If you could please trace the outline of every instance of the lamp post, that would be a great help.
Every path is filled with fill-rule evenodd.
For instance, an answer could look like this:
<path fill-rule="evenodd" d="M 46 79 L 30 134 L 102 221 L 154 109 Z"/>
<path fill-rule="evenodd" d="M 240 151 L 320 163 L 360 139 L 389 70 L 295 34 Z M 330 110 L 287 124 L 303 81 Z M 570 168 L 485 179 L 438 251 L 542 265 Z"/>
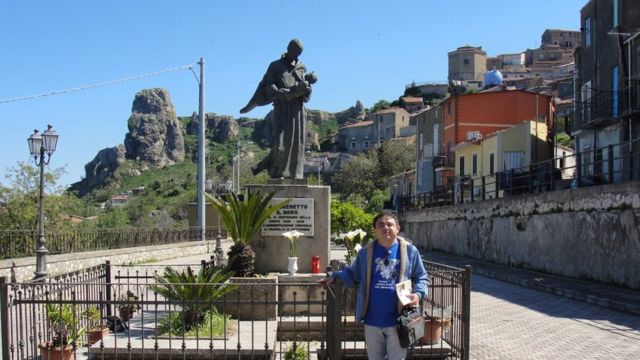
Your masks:
<path fill-rule="evenodd" d="M 48 129 L 42 134 L 36 129 L 32 135 L 27 139 L 31 156 L 33 156 L 36 165 L 40 167 L 39 192 L 39 212 L 38 216 L 39 234 L 36 251 L 36 264 L 35 279 L 41 279 L 47 276 L 47 272 L 46 255 L 48 251 L 46 247 L 46 242 L 44 228 L 44 166 L 49 163 L 52 154 L 56 148 L 58 136 L 52 128 L 52 125 L 48 125 Z"/>

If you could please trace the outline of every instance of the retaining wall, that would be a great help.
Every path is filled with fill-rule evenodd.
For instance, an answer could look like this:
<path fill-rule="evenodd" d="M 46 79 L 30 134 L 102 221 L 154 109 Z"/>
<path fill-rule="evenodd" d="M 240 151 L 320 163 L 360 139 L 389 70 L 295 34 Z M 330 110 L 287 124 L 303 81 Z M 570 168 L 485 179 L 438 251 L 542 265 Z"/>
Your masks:
<path fill-rule="evenodd" d="M 404 234 L 418 246 L 482 260 L 577 278 L 609 283 L 640 290 L 640 274 L 637 269 L 640 264 L 640 182 L 626 183 L 600 186 L 489 200 L 452 206 L 411 211 L 404 214 Z"/>
<path fill-rule="evenodd" d="M 49 276 L 53 276 L 103 264 L 109 259 L 113 265 L 126 264 L 137 264 L 206 253 L 213 253 L 215 246 L 215 240 L 210 241 L 198 241 L 181 243 L 106 250 L 65 254 L 47 255 L 47 271 Z M 35 271 L 36 257 L 26 257 L 0 261 L 0 276 L 11 278 L 11 267 L 15 262 L 15 276 L 18 282 L 25 281 L 33 278 Z"/>

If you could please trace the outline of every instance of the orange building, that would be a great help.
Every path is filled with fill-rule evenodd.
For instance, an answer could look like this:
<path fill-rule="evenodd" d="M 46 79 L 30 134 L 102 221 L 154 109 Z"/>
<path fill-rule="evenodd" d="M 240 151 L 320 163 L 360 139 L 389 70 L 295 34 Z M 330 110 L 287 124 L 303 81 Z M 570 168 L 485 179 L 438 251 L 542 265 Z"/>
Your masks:
<path fill-rule="evenodd" d="M 446 99 L 440 104 L 443 116 L 443 137 L 441 153 L 445 154 L 445 160 L 443 166 L 435 172 L 441 172 L 443 183 L 448 183 L 447 179 L 454 175 L 453 166 L 455 157 L 453 148 L 459 143 L 512 127 L 525 121 L 538 121 L 546 124 L 548 129 L 553 129 L 554 109 L 551 96 L 519 90 L 488 91 L 478 93 L 454 95 Z"/>

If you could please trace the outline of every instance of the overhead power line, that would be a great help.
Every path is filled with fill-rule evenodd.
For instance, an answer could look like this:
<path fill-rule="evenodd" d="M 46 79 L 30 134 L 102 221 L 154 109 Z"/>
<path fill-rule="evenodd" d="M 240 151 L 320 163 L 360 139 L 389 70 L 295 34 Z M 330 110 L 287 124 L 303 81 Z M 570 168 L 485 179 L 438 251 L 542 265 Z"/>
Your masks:
<path fill-rule="evenodd" d="M 62 94 L 80 91 L 90 89 L 107 86 L 123 82 L 135 80 L 155 76 L 166 73 L 187 69 L 192 69 L 192 64 L 162 70 L 155 72 L 138 75 L 133 76 L 121 79 L 98 83 L 91 84 L 79 87 L 68 89 L 50 92 L 34 95 L 0 100 L 0 104 L 5 103 L 14 102 L 49 96 Z"/>

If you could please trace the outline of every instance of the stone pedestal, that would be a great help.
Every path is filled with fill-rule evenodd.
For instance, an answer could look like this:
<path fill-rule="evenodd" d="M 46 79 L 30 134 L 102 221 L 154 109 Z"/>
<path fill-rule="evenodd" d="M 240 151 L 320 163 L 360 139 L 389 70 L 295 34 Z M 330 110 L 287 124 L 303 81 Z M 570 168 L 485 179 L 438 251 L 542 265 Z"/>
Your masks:
<path fill-rule="evenodd" d="M 274 198 L 284 199 L 288 198 L 295 199 L 313 200 L 313 236 L 300 236 L 297 242 L 298 273 L 310 273 L 312 266 L 312 257 L 317 254 L 320 258 L 320 270 L 324 270 L 328 263 L 330 254 L 330 206 L 331 192 L 329 186 L 313 186 L 301 184 L 275 184 L 271 183 L 264 185 L 248 185 L 249 191 L 261 191 L 265 192 L 276 191 Z M 283 273 L 287 272 L 289 252 L 289 241 L 281 235 L 273 235 L 265 236 L 260 232 L 252 244 L 256 253 L 255 266 L 256 272 L 261 273 L 278 272 Z M 295 229 L 295 224 L 293 227 L 284 231 Z"/>

